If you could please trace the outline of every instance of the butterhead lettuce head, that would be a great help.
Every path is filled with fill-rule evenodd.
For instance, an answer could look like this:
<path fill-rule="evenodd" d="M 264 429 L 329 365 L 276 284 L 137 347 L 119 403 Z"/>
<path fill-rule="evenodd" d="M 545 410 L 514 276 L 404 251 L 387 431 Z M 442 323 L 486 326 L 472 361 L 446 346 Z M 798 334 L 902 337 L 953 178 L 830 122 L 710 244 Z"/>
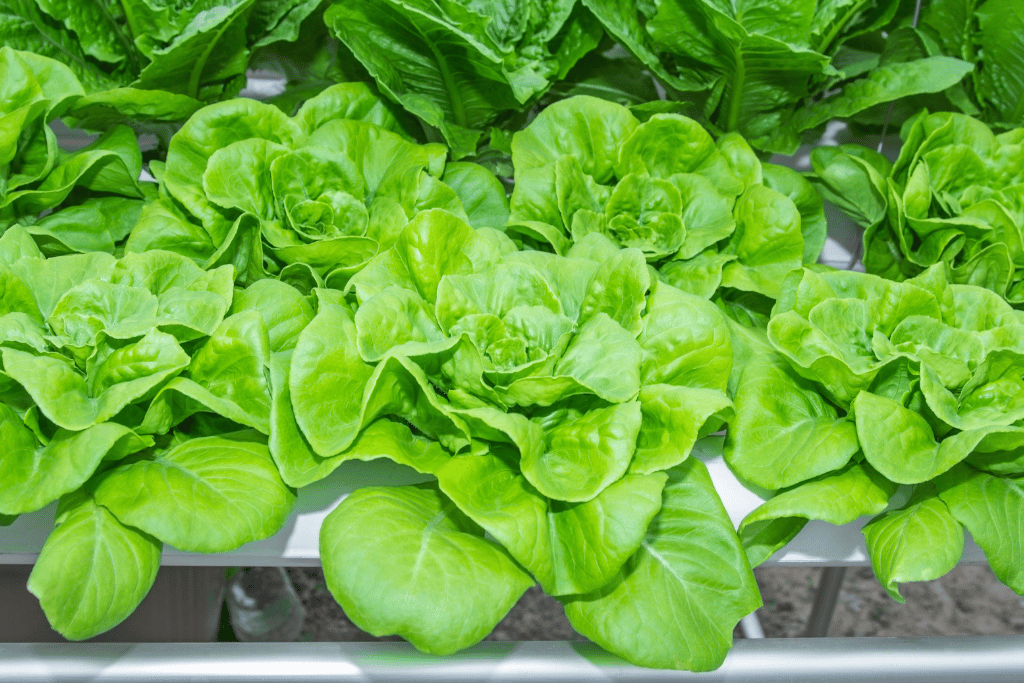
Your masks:
<path fill-rule="evenodd" d="M 642 123 L 624 106 L 580 95 L 549 106 L 526 129 L 513 136 L 512 149 L 516 183 L 511 199 L 510 233 L 535 246 L 565 254 L 573 244 L 596 232 L 621 247 L 639 249 L 667 283 L 709 299 L 721 286 L 775 298 L 780 283 L 788 272 L 816 259 L 826 236 L 821 201 L 808 182 L 789 169 L 761 162 L 739 134 L 731 133 L 716 140 L 694 120 L 675 114 L 657 114 Z"/>
<path fill-rule="evenodd" d="M 714 304 L 653 278 L 642 250 L 621 249 L 602 234 L 589 234 L 565 255 L 519 250 L 509 236 L 489 228 L 475 229 L 448 211 L 432 209 L 414 216 L 389 249 L 376 256 L 348 282 L 349 299 L 323 293 L 316 316 L 300 334 L 287 369 L 290 400 L 274 408 L 271 444 L 290 481 L 314 481 L 348 460 L 387 457 L 437 479 L 418 486 L 367 488 L 348 498 L 325 520 L 320 545 L 328 586 L 353 620 L 372 634 L 399 634 L 427 652 L 452 652 L 482 639 L 533 582 L 564 601 L 574 627 L 614 652 L 646 666 L 707 669 L 720 665 L 736 621 L 759 604 L 755 587 L 730 523 L 701 462 L 688 456 L 698 438 L 719 428 L 732 411 L 725 392 L 733 357 L 725 317 Z M 416 600 L 400 603 L 388 597 L 399 587 Z M 453 581 L 459 585 L 458 600 L 443 599 Z"/>
<path fill-rule="evenodd" d="M 390 110 L 362 84 L 340 84 L 305 102 L 292 118 L 272 106 L 244 98 L 211 105 L 197 112 L 171 139 L 166 163 L 160 170 L 161 198 L 147 207 L 126 246 L 130 252 L 158 248 L 178 251 L 204 265 L 233 264 L 242 283 L 274 275 L 322 285 L 327 280 L 342 283 L 381 249 L 391 245 L 404 225 L 420 211 L 438 207 L 475 223 L 502 223 L 505 198 L 499 181 L 480 167 L 459 163 L 452 170 L 454 189 L 443 181 L 447 150 L 439 144 L 419 145 L 407 139 Z M 460 197 L 468 202 L 474 215 L 468 217 Z"/>

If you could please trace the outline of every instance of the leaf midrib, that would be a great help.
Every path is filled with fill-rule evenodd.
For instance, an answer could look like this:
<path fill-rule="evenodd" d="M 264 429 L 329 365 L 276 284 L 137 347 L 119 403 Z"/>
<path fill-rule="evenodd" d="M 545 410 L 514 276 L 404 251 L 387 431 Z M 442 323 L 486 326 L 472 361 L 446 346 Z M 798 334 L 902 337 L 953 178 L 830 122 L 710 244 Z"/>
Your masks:
<path fill-rule="evenodd" d="M 451 104 L 453 117 L 458 125 L 465 128 L 469 127 L 465 104 L 458 92 L 454 77 L 446 59 L 432 40 L 423 32 L 417 29 L 437 63 L 439 73 Z"/>

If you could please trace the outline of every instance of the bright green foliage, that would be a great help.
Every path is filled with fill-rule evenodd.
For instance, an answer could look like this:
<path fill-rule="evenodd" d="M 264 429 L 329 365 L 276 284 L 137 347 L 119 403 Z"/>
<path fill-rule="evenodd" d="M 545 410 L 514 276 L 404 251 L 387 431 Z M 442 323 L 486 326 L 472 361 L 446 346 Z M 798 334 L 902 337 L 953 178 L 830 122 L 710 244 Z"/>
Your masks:
<path fill-rule="evenodd" d="M 297 38 L 299 23 L 316 9 L 319 3 L 312 0 L 186 0 L 180 3 L 163 0 L 100 0 L 84 3 L 65 0 L 0 0 L 0 43 L 63 62 L 89 93 L 68 113 L 83 126 L 102 129 L 114 123 L 143 120 L 183 121 L 205 103 L 234 97 L 245 84 L 245 72 L 252 49 Z"/>
<path fill-rule="evenodd" d="M 722 286 L 775 298 L 782 280 L 790 270 L 815 261 L 826 237 L 822 204 L 809 183 L 791 170 L 761 162 L 742 138 L 733 132 L 716 140 L 694 120 L 675 114 L 656 114 L 642 123 L 624 106 L 582 95 L 549 106 L 524 130 L 513 136 L 512 153 L 516 183 L 511 199 L 511 216 L 507 230 L 525 243 L 566 255 L 573 244 L 582 249 L 589 235 L 600 235 L 621 247 L 639 249 L 665 280 L 679 289 L 710 299 Z"/>
<path fill-rule="evenodd" d="M 282 527 L 295 501 L 295 493 L 282 482 L 266 445 L 241 438 L 235 439 L 217 436 L 192 439 L 157 454 L 152 458 L 121 466 L 104 475 L 95 492 L 96 501 L 126 523 L 182 550 L 210 553 L 232 550 L 249 541 L 269 537 Z M 146 491 L 147 495 L 141 499 L 137 491 Z M 260 497 L 253 496 L 253 489 L 259 490 Z"/>
<path fill-rule="evenodd" d="M 26 227 L 45 254 L 115 252 L 115 245 L 122 242 L 138 216 L 145 198 L 153 194 L 153 185 L 138 182 L 143 160 L 134 134 L 127 126 L 115 126 L 85 147 L 74 151 L 62 150 L 49 124 L 75 106 L 85 93 L 78 79 L 65 64 L 31 52 L 20 52 L 5 46 L 0 49 L 0 70 L 4 75 L 0 88 L 0 230 L 19 222 Z"/>
<path fill-rule="evenodd" d="M 287 306 L 314 315 L 303 295 L 285 283 L 253 288 L 233 303 L 233 271 L 229 265 L 204 270 L 182 255 L 156 250 L 116 257 L 99 251 L 46 258 L 27 228 L 12 226 L 0 238 L 0 432 L 5 448 L 0 457 L 0 513 L 6 521 L 60 499 L 57 526 L 44 546 L 28 583 L 54 628 L 71 639 L 85 639 L 109 629 L 129 615 L 148 592 L 159 566 L 161 542 L 200 552 L 219 552 L 272 535 L 285 523 L 295 501 L 295 492 L 282 480 L 268 445 L 272 396 L 266 373 L 273 353 L 290 353 L 301 325 L 300 316 L 282 314 Z"/>
<path fill-rule="evenodd" d="M 641 666 L 709 671 L 720 667 L 731 644 L 732 626 L 742 617 L 761 606 L 760 595 L 748 588 L 755 583 L 753 574 L 703 463 L 692 458 L 670 472 L 660 513 L 653 520 L 637 553 L 630 558 L 613 581 L 597 591 L 561 599 L 576 630 L 611 651 L 626 657 Z"/>
<path fill-rule="evenodd" d="M 0 403 L 1 431 L 6 454 L 0 464 L 0 474 L 5 484 L 0 492 L 0 509 L 6 514 L 19 514 L 39 509 L 63 495 L 79 488 L 97 468 L 104 459 L 116 460 L 153 444 L 124 426 L 111 422 L 104 422 L 78 432 L 58 429 L 45 445 L 39 445 L 36 436 L 11 407 Z"/>
<path fill-rule="evenodd" d="M 894 164 L 872 151 L 855 145 L 816 149 L 811 156 L 816 175 L 811 178 L 826 198 L 835 203 L 865 228 L 863 261 L 868 272 L 899 281 L 914 276 L 936 263 L 946 264 L 951 282 L 986 287 L 1019 307 L 1024 301 L 1024 129 L 1018 128 L 997 136 L 980 120 L 961 114 L 921 112 L 903 125 L 901 133 L 904 143 Z"/>
<path fill-rule="evenodd" d="M 453 170 L 454 189 L 441 181 L 447 151 L 439 144 L 417 145 L 406 138 L 392 112 L 362 83 L 336 85 L 304 103 L 292 118 L 271 105 L 240 99 L 211 105 L 197 112 L 171 139 L 166 163 L 161 172 L 161 198 L 147 205 L 125 248 L 132 253 L 164 248 L 187 256 L 206 267 L 230 263 L 242 284 L 273 276 L 339 287 L 374 255 L 392 245 L 404 225 L 420 211 L 440 207 L 479 226 L 499 227 L 504 222 L 506 202 L 503 189 L 492 175 L 467 163 Z"/>
<path fill-rule="evenodd" d="M 731 382 L 736 414 L 725 442 L 725 457 L 740 477 L 767 489 L 782 489 L 743 521 L 739 532 L 752 564 L 763 562 L 796 535 L 809 518 L 842 525 L 862 515 L 878 515 L 863 528 L 875 573 L 891 597 L 902 602 L 897 583 L 938 578 L 954 566 L 962 554 L 964 526 L 977 538 L 999 579 L 1021 593 L 1020 477 L 1024 472 L 1020 449 L 1024 442 L 1024 316 L 993 292 L 977 286 L 949 283 L 944 265 L 935 265 L 911 280 L 895 282 L 856 272 L 808 269 L 788 275 L 762 339 L 755 330 L 733 326 L 739 366 Z M 911 496 L 893 500 L 899 484 L 910 486 Z"/>
<path fill-rule="evenodd" d="M 888 511 L 875 518 L 864 527 L 863 531 L 875 573 L 890 596 L 902 604 L 905 600 L 898 592 L 896 584 L 900 582 L 932 580 L 950 571 L 961 559 L 964 541 L 963 526 L 954 518 L 949 508 L 939 497 L 933 484 L 918 486 L 909 502 L 897 509 Z"/>
<path fill-rule="evenodd" d="M 696 439 L 718 429 L 733 407 L 725 394 L 732 357 L 727 323 L 716 305 L 652 278 L 641 249 L 620 249 L 602 235 L 590 235 L 565 255 L 518 250 L 505 234 L 486 228 L 474 229 L 448 211 L 434 209 L 417 214 L 387 249 L 347 282 L 354 304 L 319 289 L 317 315 L 298 335 L 289 367 L 272 370 L 273 385 L 287 373 L 290 402 L 280 393 L 273 406 L 272 449 L 296 481 L 313 482 L 345 460 L 386 457 L 438 478 L 438 486 L 367 489 L 347 498 L 324 525 L 320 546 L 329 587 L 354 621 L 375 634 L 400 634 L 425 652 L 452 652 L 483 637 L 534 578 L 550 594 L 568 597 L 572 622 L 614 652 L 643 665 L 710 669 L 725 656 L 736 621 L 758 605 L 755 586 L 738 540 L 699 463 L 687 459 Z M 638 649 L 636 627 L 620 619 L 618 601 L 597 596 L 625 581 L 637 584 L 629 591 L 648 595 L 652 606 L 702 615 L 664 631 L 658 640 Z M 662 579 L 628 568 L 653 561 L 672 582 L 671 590 L 661 595 Z M 391 419 L 411 423 L 416 436 Z M 389 544 L 369 542 L 386 535 Z"/>
<path fill-rule="evenodd" d="M 475 152 L 481 135 L 502 113 L 525 109 L 536 102 L 556 81 L 563 79 L 578 60 L 597 46 L 603 32 L 595 18 L 574 0 L 474 0 L 470 2 L 429 2 L 425 0 L 340 0 L 332 4 L 323 16 L 328 28 L 347 46 L 375 80 L 380 91 L 422 120 L 425 125 L 439 130 L 456 160 Z"/>
<path fill-rule="evenodd" d="M 864 0 L 836 2 L 809 0 L 753 0 L 728 4 L 713 0 L 583 0 L 608 31 L 670 88 L 670 96 L 681 100 L 679 108 L 688 108 L 717 132 L 740 132 L 756 149 L 787 154 L 796 152 L 802 132 L 820 127 L 830 119 L 854 117 L 863 111 L 910 96 L 943 91 L 958 84 L 973 68 L 973 63 L 949 56 L 929 53 L 885 59 L 869 52 L 872 38 L 881 41 L 881 30 L 891 23 L 900 4 L 897 0 Z M 843 46 L 861 35 L 865 38 L 854 50 Z"/>
<path fill-rule="evenodd" d="M 71 640 L 85 639 L 112 628 L 131 614 L 151 588 L 159 569 L 162 544 L 151 536 L 121 523 L 115 515 L 84 493 L 75 493 L 62 500 L 54 530 L 45 543 L 29 578 L 28 589 L 37 596 L 48 619 L 57 631 Z"/>
<path fill-rule="evenodd" d="M 423 651 L 446 655 L 482 640 L 534 581 L 498 545 L 484 538 L 483 530 L 431 485 L 415 486 L 362 488 L 348 497 L 327 517 L 322 528 L 320 552 L 323 564 L 332 568 L 326 575 L 327 584 L 351 619 L 376 636 L 399 634 Z"/>

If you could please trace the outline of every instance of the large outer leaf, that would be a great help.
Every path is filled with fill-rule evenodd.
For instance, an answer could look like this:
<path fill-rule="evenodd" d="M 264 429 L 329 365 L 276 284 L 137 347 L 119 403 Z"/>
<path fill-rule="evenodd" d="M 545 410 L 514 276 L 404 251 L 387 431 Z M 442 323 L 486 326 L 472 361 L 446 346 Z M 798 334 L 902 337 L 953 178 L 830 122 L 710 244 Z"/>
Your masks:
<path fill-rule="evenodd" d="M 423 652 L 446 655 L 480 641 L 492 629 L 533 582 L 501 547 L 483 538 L 483 531 L 461 512 L 432 485 L 394 487 L 365 487 L 348 496 L 326 519 L 321 530 L 320 551 L 327 585 L 352 621 L 376 636 L 399 634 Z"/>
<path fill-rule="evenodd" d="M 803 263 L 804 245 L 800 213 L 793 201 L 785 195 L 762 185 L 751 185 L 737 200 L 734 210 L 736 230 L 722 253 L 737 255 L 737 259 L 724 266 L 722 280 L 724 286 L 761 293 L 772 298 L 778 297 L 780 284 L 789 272 L 800 267 Z"/>
<path fill-rule="evenodd" d="M 796 375 L 785 361 L 776 355 L 764 353 L 755 357 L 742 366 L 734 394 L 736 417 L 730 424 L 725 449 L 726 460 L 743 478 L 771 490 L 786 487 L 844 466 L 859 448 L 854 422 L 837 417 L 837 410 L 821 396 L 816 386 Z"/>
<path fill-rule="evenodd" d="M 948 470 L 967 457 L 993 428 L 986 428 L 960 432 L 937 442 L 931 427 L 921 414 L 903 407 L 898 402 L 865 391 L 860 393 L 854 403 L 859 439 L 867 461 L 891 480 L 906 484 L 916 484 L 930 480 Z"/>
<path fill-rule="evenodd" d="M 313 309 L 308 298 L 295 288 L 281 281 L 265 279 L 258 281 L 235 295 L 231 304 L 230 313 L 234 314 L 251 310 L 259 313 L 267 329 L 270 351 L 275 354 L 293 350 L 298 342 L 298 336 L 314 317 Z"/>
<path fill-rule="evenodd" d="M 103 506 L 85 497 L 78 499 L 58 517 L 58 525 L 45 542 L 28 581 L 28 590 L 37 596 L 51 625 L 64 636 L 74 641 L 88 638 L 114 627 L 132 613 L 148 592 L 154 581 L 160 565 L 161 543 L 149 535 L 122 524 Z"/>
<path fill-rule="evenodd" d="M 917 487 L 910 501 L 899 509 L 889 511 L 873 519 L 862 529 L 874 572 L 889 595 L 900 603 L 905 603 L 897 588 L 897 582 L 934 580 L 947 573 L 958 563 L 962 555 L 964 542 L 963 526 L 954 519 L 945 503 L 940 499 L 933 484 Z"/>
<path fill-rule="evenodd" d="M 660 383 L 697 388 L 725 390 L 732 363 L 732 348 L 728 328 L 718 308 L 704 299 L 659 284 L 647 301 L 648 311 L 642 322 L 642 329 L 637 339 L 642 351 L 641 381 L 644 386 Z"/>
<path fill-rule="evenodd" d="M 316 453 L 324 457 L 334 455 L 350 445 L 361 427 L 361 408 L 365 387 L 373 373 L 373 367 L 363 362 L 356 346 L 356 330 L 350 310 L 336 304 L 322 305 L 314 320 L 299 335 L 292 361 L 290 375 L 290 391 L 296 422 Z"/>
<path fill-rule="evenodd" d="M 677 465 L 687 458 L 697 440 L 720 427 L 722 421 L 733 416 L 733 404 L 724 392 L 711 389 L 674 386 L 667 384 L 653 384 L 642 387 L 639 395 L 642 411 L 642 421 L 636 444 L 636 448 L 629 472 L 644 474 L 664 470 Z"/>
<path fill-rule="evenodd" d="M 181 94 L 128 87 L 122 87 L 99 92 L 92 93 L 78 100 L 63 120 L 72 128 L 97 129 L 101 130 L 116 124 L 129 124 L 146 120 L 163 121 L 185 121 L 204 104 L 193 97 Z"/>
<path fill-rule="evenodd" d="M 739 619 L 762 605 L 755 580 L 742 548 L 703 463 L 693 457 L 669 472 L 661 512 L 655 517 L 639 550 L 626 564 L 618 577 L 599 591 L 563 599 L 568 617 L 576 630 L 613 653 L 641 666 L 708 671 L 719 667 L 732 643 L 732 632 Z"/>
<path fill-rule="evenodd" d="M 116 126 L 87 146 L 69 155 L 62 155 L 55 166 L 38 185 L 23 187 L 6 195 L 0 205 L 13 205 L 14 215 L 25 217 L 25 222 L 32 222 L 38 213 L 55 208 L 77 188 L 138 198 L 145 197 L 152 186 L 139 184 L 138 179 L 141 168 L 141 154 L 135 136 L 127 126 Z"/>
<path fill-rule="evenodd" d="M 115 250 L 115 244 L 123 241 L 137 222 L 146 202 L 117 196 L 100 196 L 91 198 L 75 206 L 67 206 L 44 217 L 26 230 L 38 241 L 40 249 L 49 257 L 73 253 L 103 252 L 113 254 Z"/>
<path fill-rule="evenodd" d="M 189 367 L 188 377 L 177 377 L 160 390 L 149 406 L 140 429 L 146 433 L 165 433 L 190 415 L 205 411 L 212 412 L 266 434 L 270 432 L 271 392 L 266 370 L 270 357 L 268 334 L 262 318 L 253 310 L 228 317 L 195 354 Z"/>
<path fill-rule="evenodd" d="M 541 493 L 556 500 L 578 502 L 591 500 L 625 473 L 632 458 L 641 422 L 640 403 L 636 401 L 588 411 L 577 419 L 560 424 L 545 431 L 546 447 L 541 453 L 528 452 L 523 454 L 521 468 L 524 475 Z"/>
<path fill-rule="evenodd" d="M 115 469 L 103 477 L 95 492 L 97 502 L 114 513 L 122 521 L 144 531 L 181 550 L 210 553 L 233 550 L 245 543 L 270 537 L 283 526 L 296 500 L 295 492 L 283 483 L 266 445 L 256 442 L 216 437 L 205 437 L 184 442 L 152 460 L 144 460 Z"/>
<path fill-rule="evenodd" d="M 996 576 L 1018 594 L 1024 595 L 1024 492 L 1019 481 L 989 475 L 962 465 L 955 468 L 938 480 L 939 495 L 957 521 L 964 525 L 984 552 Z"/>
<path fill-rule="evenodd" d="M 804 176 L 787 167 L 768 163 L 762 165 L 763 183 L 768 187 L 790 198 L 801 215 L 801 229 L 804 249 L 802 259 L 804 265 L 816 262 L 827 239 L 827 227 L 822 196 Z"/>
<path fill-rule="evenodd" d="M 379 88 L 429 125 L 441 130 L 456 160 L 473 152 L 483 129 L 502 111 L 520 107 L 501 72 L 501 56 L 480 42 L 472 41 L 437 17 L 390 0 L 346 0 L 333 4 L 325 14 L 325 21 L 375 78 Z"/>

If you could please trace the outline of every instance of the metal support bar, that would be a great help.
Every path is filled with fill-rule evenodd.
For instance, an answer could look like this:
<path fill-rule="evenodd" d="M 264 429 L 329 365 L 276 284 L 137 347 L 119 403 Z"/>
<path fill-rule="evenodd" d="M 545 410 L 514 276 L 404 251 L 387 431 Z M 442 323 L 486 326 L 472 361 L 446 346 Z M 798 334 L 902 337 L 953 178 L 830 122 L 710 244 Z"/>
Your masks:
<path fill-rule="evenodd" d="M 719 670 L 700 674 L 633 667 L 590 643 L 551 642 L 483 643 L 453 656 L 439 657 L 421 654 L 405 643 L 220 643 L 198 644 L 0 644 L 0 683 L 136 683 L 342 683 L 469 682 L 512 683 L 664 681 L 718 683 L 850 683 L 888 681 L 907 683 L 1019 682 L 1024 679 L 1024 640 L 1018 636 L 972 636 L 964 637 L 771 639 L 739 640 Z"/>
<path fill-rule="evenodd" d="M 846 572 L 846 567 L 826 567 L 822 570 L 807 628 L 804 637 L 823 637 L 827 635 L 829 625 L 832 618 L 844 576 Z"/>

